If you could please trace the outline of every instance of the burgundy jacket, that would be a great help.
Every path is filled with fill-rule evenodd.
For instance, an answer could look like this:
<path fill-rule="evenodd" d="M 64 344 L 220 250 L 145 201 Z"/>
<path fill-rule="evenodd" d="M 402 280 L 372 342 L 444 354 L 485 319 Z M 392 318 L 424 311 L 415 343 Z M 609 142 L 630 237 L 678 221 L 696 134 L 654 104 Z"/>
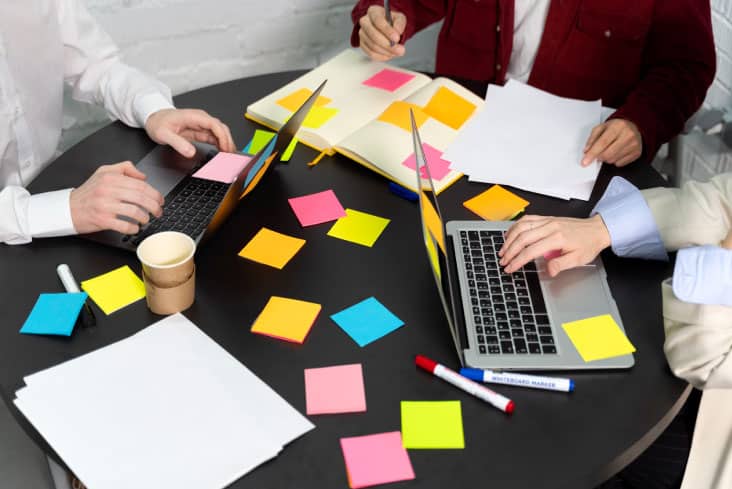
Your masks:
<path fill-rule="evenodd" d="M 714 77 L 716 60 L 708 0 L 552 0 L 545 27 L 528 83 L 543 90 L 562 96 L 588 100 L 601 99 L 604 105 L 618 108 L 612 117 L 630 120 L 636 124 L 643 136 L 643 160 L 650 161 L 661 145 L 679 133 L 687 120 L 700 106 Z M 391 0 L 392 9 L 406 14 L 407 25 L 403 41 L 434 22 L 445 19 L 437 44 L 436 71 L 439 75 L 503 84 L 512 49 L 514 14 L 514 2 L 510 0 Z M 370 5 L 383 5 L 382 0 L 359 0 L 352 12 L 354 27 L 351 39 L 352 46 L 359 46 L 358 22 Z"/>

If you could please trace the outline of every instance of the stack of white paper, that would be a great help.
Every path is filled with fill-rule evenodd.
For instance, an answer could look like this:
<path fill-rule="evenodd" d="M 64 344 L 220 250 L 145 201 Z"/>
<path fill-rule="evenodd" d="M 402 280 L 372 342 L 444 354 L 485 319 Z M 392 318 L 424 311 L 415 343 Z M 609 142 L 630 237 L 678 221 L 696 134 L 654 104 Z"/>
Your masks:
<path fill-rule="evenodd" d="M 511 79 L 504 87 L 490 85 L 486 95 L 486 105 L 465 126 L 442 157 L 452 162 L 451 168 L 466 174 L 471 181 L 509 185 L 534 192 L 566 199 L 573 198 L 588 200 L 600 169 L 600 163 L 594 162 L 585 168 L 581 166 L 585 145 L 593 127 L 601 123 L 610 111 L 602 108 L 600 101 L 581 101 L 559 97 Z"/>
<path fill-rule="evenodd" d="M 182 315 L 176 314 L 154 324 L 129 338 L 26 378 L 26 386 L 17 392 L 15 404 L 43 436 L 76 475 L 90 488 L 119 489 L 171 488 L 182 489 L 223 488 L 264 462 L 276 456 L 283 446 L 312 429 L 313 425 L 275 392 Z"/>

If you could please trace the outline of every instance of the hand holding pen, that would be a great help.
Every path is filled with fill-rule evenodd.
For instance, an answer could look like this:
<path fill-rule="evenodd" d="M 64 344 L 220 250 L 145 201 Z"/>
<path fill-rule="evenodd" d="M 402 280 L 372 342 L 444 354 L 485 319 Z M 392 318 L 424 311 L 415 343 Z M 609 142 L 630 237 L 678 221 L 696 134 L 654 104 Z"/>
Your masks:
<path fill-rule="evenodd" d="M 378 61 L 387 61 L 395 57 L 403 56 L 406 48 L 400 42 L 408 21 L 403 13 L 390 9 L 389 0 L 385 0 L 384 7 L 373 5 L 368 9 L 366 14 L 359 21 L 359 32 L 360 48 L 372 59 Z"/>

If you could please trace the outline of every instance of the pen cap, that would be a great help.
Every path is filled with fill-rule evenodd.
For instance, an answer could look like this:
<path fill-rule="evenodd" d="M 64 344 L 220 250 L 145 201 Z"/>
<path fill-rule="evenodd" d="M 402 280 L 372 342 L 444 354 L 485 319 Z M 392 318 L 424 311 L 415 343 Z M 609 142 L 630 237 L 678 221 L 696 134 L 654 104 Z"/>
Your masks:
<path fill-rule="evenodd" d="M 477 382 L 482 382 L 484 378 L 484 374 L 482 370 L 478 369 L 468 368 L 461 368 L 459 372 L 462 376 Z"/>
<path fill-rule="evenodd" d="M 437 367 L 438 363 L 422 355 L 417 354 L 415 358 L 415 364 L 419 367 L 431 373 L 434 372 L 435 368 Z"/>

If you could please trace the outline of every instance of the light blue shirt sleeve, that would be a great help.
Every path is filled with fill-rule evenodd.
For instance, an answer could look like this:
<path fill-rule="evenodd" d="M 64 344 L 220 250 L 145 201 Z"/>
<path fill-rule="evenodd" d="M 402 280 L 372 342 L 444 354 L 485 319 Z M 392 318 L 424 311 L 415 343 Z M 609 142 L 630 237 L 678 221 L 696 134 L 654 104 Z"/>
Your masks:
<path fill-rule="evenodd" d="M 674 294 L 679 300 L 696 304 L 732 306 L 732 251 L 718 246 L 708 245 L 678 250 L 672 284 Z"/>
<path fill-rule="evenodd" d="M 668 257 L 650 209 L 638 188 L 623 178 L 615 176 L 611 181 L 602 197 L 591 212 L 591 216 L 600 214 L 610 234 L 612 250 L 617 256 L 650 259 L 667 261 Z"/>

